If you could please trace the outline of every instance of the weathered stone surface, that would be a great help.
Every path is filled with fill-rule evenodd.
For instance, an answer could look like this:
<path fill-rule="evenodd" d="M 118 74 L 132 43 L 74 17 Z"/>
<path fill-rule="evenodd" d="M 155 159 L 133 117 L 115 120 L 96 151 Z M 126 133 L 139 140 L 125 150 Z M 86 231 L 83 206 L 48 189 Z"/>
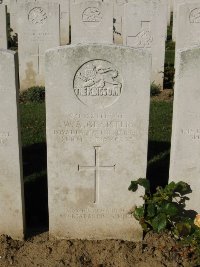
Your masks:
<path fill-rule="evenodd" d="M 17 74 L 15 67 L 16 60 L 14 52 L 4 50 L 0 50 L 0 211 L 1 215 L 0 224 L 0 234 L 5 234 L 10 236 L 15 239 L 23 239 L 24 235 L 24 199 L 23 188 L 22 165 L 21 150 L 20 133 L 18 121 L 18 109 L 17 105 L 18 95 L 18 85 L 16 80 Z"/>
<path fill-rule="evenodd" d="M 172 6 L 172 0 L 168 0 L 168 11 L 167 22 L 169 27 L 171 20 L 171 14 L 172 10 L 171 12 Z"/>
<path fill-rule="evenodd" d="M 5 5 L 7 7 L 7 11 L 10 12 L 10 0 L 0 0 L 0 6 L 3 5 Z"/>
<path fill-rule="evenodd" d="M 20 90 L 24 90 L 33 86 L 44 86 L 44 54 L 47 49 L 59 46 L 60 41 L 59 30 L 59 5 L 54 3 L 40 2 L 28 2 L 24 4 L 20 4 L 19 9 L 19 13 L 20 15 L 18 20 L 19 42 L 18 40 L 19 49 L 20 83 Z"/>
<path fill-rule="evenodd" d="M 92 43 L 96 43 L 113 44 L 113 5 L 112 1 L 110 2 L 94 1 L 86 1 L 74 2 L 72 1 L 70 6 L 71 14 L 71 41 L 73 44 L 84 43 L 82 44 Z"/>
<path fill-rule="evenodd" d="M 186 181 L 191 187 L 193 192 L 190 195 L 190 201 L 187 208 L 193 209 L 200 212 L 200 206 L 199 208 L 200 198 L 199 190 L 200 186 L 200 128 L 200 74 L 200 47 L 195 48 L 191 48 L 187 50 L 180 50 L 177 52 L 176 65 L 176 72 L 174 96 L 173 127 L 172 134 L 170 168 L 170 181 Z"/>
<path fill-rule="evenodd" d="M 113 0 L 114 4 L 114 43 L 119 44 L 123 44 L 122 24 L 122 22 L 124 14 L 124 4 L 128 3 L 128 0 Z"/>
<path fill-rule="evenodd" d="M 200 1 L 197 3 L 187 3 L 179 6 L 179 15 L 177 19 L 177 25 L 176 44 L 176 50 L 190 47 L 196 45 L 200 45 Z"/>
<path fill-rule="evenodd" d="M 48 178 L 50 235 L 62 238 L 97 239 L 110 239 L 114 238 L 128 240 L 140 240 L 142 236 L 142 231 L 138 223 L 130 214 L 134 206 L 142 203 L 140 196 L 144 193 L 142 189 L 135 194 L 128 191 L 131 180 L 146 176 L 149 103 L 150 71 L 150 57 L 149 52 L 126 47 L 109 45 L 79 45 L 49 50 L 46 55 L 46 96 L 48 163 Z"/>
<path fill-rule="evenodd" d="M 12 30 L 12 35 L 14 35 L 18 33 L 17 26 L 17 17 L 18 19 L 17 12 L 17 0 L 11 0 L 10 3 L 10 26 Z"/>
<path fill-rule="evenodd" d="M 70 40 L 69 39 L 70 34 L 69 31 L 70 13 L 70 1 L 68 0 L 54 0 L 54 2 L 56 1 L 59 5 L 60 3 L 60 45 L 64 45 L 69 44 Z"/>
<path fill-rule="evenodd" d="M 6 11 L 6 7 L 4 5 L 0 5 L 0 49 L 5 48 L 3 49 L 7 49 L 7 26 Z"/>
<path fill-rule="evenodd" d="M 178 18 L 179 7 L 181 4 L 190 3 L 196 3 L 194 2 L 199 3 L 200 1 L 198 0 L 173 0 L 173 24 L 172 37 L 173 41 L 177 41 L 176 40 L 177 24 Z"/>
<path fill-rule="evenodd" d="M 163 87 L 163 74 L 164 70 L 165 50 L 165 42 L 167 30 L 167 2 L 164 0 L 133 0 L 129 3 L 124 5 L 123 35 L 123 41 L 124 45 L 133 47 L 138 48 L 145 48 L 149 50 L 152 54 L 152 70 L 151 81 Z"/>
<path fill-rule="evenodd" d="M 46 0 L 42 0 L 44 1 L 54 3 L 56 3 L 60 5 L 60 14 L 59 18 L 60 22 L 60 45 L 64 45 L 68 44 L 70 40 L 69 39 L 69 22 L 70 4 L 70 0 L 50 0 L 52 1 Z M 32 2 L 30 1 L 37 3 L 35 2 L 39 2 L 35 0 L 17 0 L 18 5 L 19 4 L 22 4 L 28 2 Z"/>

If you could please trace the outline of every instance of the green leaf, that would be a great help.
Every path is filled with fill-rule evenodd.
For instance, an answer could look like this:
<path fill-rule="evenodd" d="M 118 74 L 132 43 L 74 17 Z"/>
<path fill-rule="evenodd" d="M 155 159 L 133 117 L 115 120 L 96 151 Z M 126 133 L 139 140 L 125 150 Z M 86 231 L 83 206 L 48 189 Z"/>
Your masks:
<path fill-rule="evenodd" d="M 155 204 L 151 203 L 149 205 L 148 203 L 147 210 L 147 214 L 150 218 L 155 216 L 156 212 L 156 208 Z"/>
<path fill-rule="evenodd" d="M 176 188 L 176 183 L 174 182 L 169 183 L 167 186 L 166 184 L 165 190 L 167 190 L 169 192 L 174 192 L 174 191 Z"/>
<path fill-rule="evenodd" d="M 179 211 L 177 207 L 176 203 L 163 203 L 162 207 L 161 208 L 163 213 L 167 214 L 165 215 L 173 216 L 177 215 Z"/>
<path fill-rule="evenodd" d="M 138 185 L 136 181 L 131 181 L 131 184 L 128 189 L 130 191 L 136 192 L 138 188 Z"/>
<path fill-rule="evenodd" d="M 144 216 L 145 210 L 143 206 L 139 207 L 138 207 L 134 210 L 134 214 L 133 212 L 135 218 L 138 220 L 142 220 L 140 219 L 144 218 Z"/>
<path fill-rule="evenodd" d="M 139 178 L 139 179 L 135 181 L 131 181 L 131 185 L 129 186 L 128 190 L 131 191 L 135 192 L 138 188 L 138 184 L 139 185 L 145 188 L 145 190 L 149 191 L 150 189 L 150 185 L 149 181 L 145 178 Z"/>
<path fill-rule="evenodd" d="M 148 191 L 150 190 L 150 185 L 149 180 L 148 180 L 145 178 L 139 178 L 137 181 L 138 185 L 143 186 L 147 192 Z"/>
<path fill-rule="evenodd" d="M 175 191 L 180 193 L 182 196 L 187 194 L 192 193 L 192 191 L 190 185 L 189 185 L 186 183 L 181 181 L 176 184 L 176 187 Z"/>
<path fill-rule="evenodd" d="M 190 224 L 186 222 L 179 222 L 181 223 L 177 223 L 176 226 L 177 231 L 180 237 L 181 236 L 188 236 L 190 234 L 191 230 L 191 224 Z"/>
<path fill-rule="evenodd" d="M 152 224 L 153 230 L 159 233 L 160 232 L 166 228 L 167 224 L 167 218 L 165 214 L 163 213 L 158 214 L 152 221 Z"/>

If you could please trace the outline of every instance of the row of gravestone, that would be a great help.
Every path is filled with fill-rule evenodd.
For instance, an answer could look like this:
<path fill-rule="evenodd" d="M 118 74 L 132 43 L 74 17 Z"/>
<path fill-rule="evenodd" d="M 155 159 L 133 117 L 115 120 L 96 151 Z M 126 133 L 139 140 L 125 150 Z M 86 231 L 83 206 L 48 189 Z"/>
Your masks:
<path fill-rule="evenodd" d="M 135 195 L 127 190 L 130 181 L 146 176 L 150 88 L 151 58 L 149 51 L 113 45 L 90 45 L 76 45 L 54 48 L 46 53 L 46 121 L 47 143 L 48 178 L 49 228 L 50 235 L 60 238 L 97 239 L 109 239 L 140 240 L 142 236 L 142 229 L 131 213 L 136 205 L 143 204 L 140 196 L 145 192 L 141 189 Z M 20 134 L 18 121 L 16 67 L 16 55 L 12 52 L 1 50 L 0 55 L 0 210 L 2 215 L 0 222 L 0 233 L 9 235 L 17 239 L 22 239 L 25 231 L 24 218 L 24 206 Z M 193 189 L 188 207 L 199 211 L 200 165 L 200 74 L 200 47 L 179 52 L 177 62 L 171 158 L 170 173 L 170 180 L 178 181 L 182 180 L 188 182 Z"/>
<path fill-rule="evenodd" d="M 70 43 L 69 34 L 71 37 L 71 44 L 79 44 L 77 43 L 87 44 L 92 43 L 113 44 L 113 30 L 114 32 L 114 42 L 137 48 L 146 48 L 152 52 L 152 68 L 151 81 L 163 87 L 163 79 L 165 55 L 165 41 L 167 33 L 167 12 L 168 8 L 166 0 L 134 0 L 124 1 L 108 0 L 104 1 L 100 0 L 87 1 L 77 0 L 72 0 L 69 13 L 69 0 L 58 0 L 53 3 L 45 1 L 35 1 L 13 0 L 10 9 L 11 28 L 12 26 L 18 34 L 19 71 L 20 81 L 20 90 L 25 90 L 33 86 L 44 86 L 44 54 L 47 49 Z M 6 19 L 5 10 L 2 5 L 1 9 Z M 15 5 L 15 13 L 13 10 L 12 5 Z M 115 22 L 113 25 L 113 17 Z M 71 34 L 69 30 L 71 27 Z"/>

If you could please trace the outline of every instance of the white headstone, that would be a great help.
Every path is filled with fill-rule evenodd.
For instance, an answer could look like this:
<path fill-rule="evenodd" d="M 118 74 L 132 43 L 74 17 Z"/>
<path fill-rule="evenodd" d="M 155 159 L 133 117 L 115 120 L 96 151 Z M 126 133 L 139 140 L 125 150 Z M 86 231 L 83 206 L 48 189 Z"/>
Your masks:
<path fill-rule="evenodd" d="M 19 7 L 18 32 L 19 30 L 18 39 L 19 52 L 20 80 L 20 90 L 24 90 L 33 86 L 44 86 L 44 54 L 47 49 L 59 46 L 60 41 L 59 30 L 59 5 L 54 3 L 40 2 L 28 2 L 25 4 L 21 4 Z"/>
<path fill-rule="evenodd" d="M 112 1 L 108 3 L 109 2 L 103 2 L 99 0 L 99 1 L 72 2 L 70 7 L 71 15 L 71 41 L 73 44 L 82 43 L 94 43 L 113 44 L 113 5 Z"/>
<path fill-rule="evenodd" d="M 57 237 L 64 238 L 93 239 L 109 239 L 142 240 L 142 230 L 138 223 L 130 214 L 135 205 L 139 205 L 143 203 L 140 196 L 144 193 L 142 189 L 136 193 L 129 192 L 128 188 L 131 180 L 146 176 L 148 129 L 150 76 L 150 66 L 151 60 L 148 51 L 137 50 L 132 48 L 112 45 L 79 45 L 49 50 L 46 55 L 46 92 L 47 126 L 49 212 L 50 234 Z"/>
<path fill-rule="evenodd" d="M 7 7 L 7 11 L 10 12 L 10 0 L 0 0 L 0 6 L 3 5 Z"/>
<path fill-rule="evenodd" d="M 124 14 L 124 4 L 128 3 L 128 0 L 113 0 L 114 2 L 114 43 L 119 44 L 123 44 L 122 24 L 122 22 Z"/>
<path fill-rule="evenodd" d="M 0 49 L 2 48 L 7 49 L 7 26 L 6 7 L 4 5 L 0 5 Z"/>
<path fill-rule="evenodd" d="M 152 54 L 152 70 L 151 81 L 158 85 L 163 86 L 163 78 L 165 55 L 165 42 L 167 30 L 167 2 L 164 0 L 135 0 L 130 3 L 124 5 L 123 35 L 123 41 L 124 45 L 133 47 L 138 48 L 145 48 L 149 50 Z"/>
<path fill-rule="evenodd" d="M 190 195 L 190 201 L 187 208 L 200 212 L 200 196 L 199 192 L 200 186 L 200 104 L 200 60 L 200 47 L 197 47 L 186 50 L 179 50 L 177 54 L 176 65 L 176 71 L 174 95 L 174 101 L 173 122 L 171 146 L 170 173 L 170 181 L 182 181 L 186 182 L 191 186 L 192 192 Z"/>
<path fill-rule="evenodd" d="M 200 45 L 200 1 L 197 3 L 187 3 L 179 6 L 179 15 L 177 19 L 177 24 L 176 43 L 176 50 L 190 47 L 196 45 Z"/>
<path fill-rule="evenodd" d="M 10 3 L 10 26 L 12 30 L 12 35 L 14 35 L 18 33 L 17 26 L 17 21 L 18 17 L 17 13 L 18 15 L 17 8 L 17 0 L 11 0 Z"/>
<path fill-rule="evenodd" d="M 65 45 L 69 43 L 69 34 L 70 36 L 69 29 L 69 24 L 70 0 L 52 0 L 51 3 L 56 3 L 60 5 L 60 14 L 59 18 L 60 22 L 60 45 Z M 13 33 L 18 33 L 18 28 L 17 30 L 18 25 L 18 21 L 20 12 L 19 8 L 20 4 L 24 4 L 31 1 L 36 3 L 39 1 L 31 0 L 12 0 L 11 3 L 10 20 L 11 28 L 13 29 Z M 48 2 L 50 2 L 47 0 L 42 0 Z"/>
<path fill-rule="evenodd" d="M 200 3 L 200 0 L 173 0 L 173 24 L 172 37 L 173 41 L 176 41 L 176 35 L 177 27 L 178 17 L 179 7 L 181 4 L 190 3 Z"/>
<path fill-rule="evenodd" d="M 60 4 L 60 45 L 64 45 L 69 44 L 70 40 L 69 39 L 70 34 L 69 30 L 70 26 L 69 27 L 70 19 L 70 1 L 68 0 L 54 0 L 54 2 L 58 2 L 56 3 Z"/>
<path fill-rule="evenodd" d="M 168 0 L 168 12 L 167 21 L 168 25 L 170 25 L 171 19 L 171 0 Z"/>
<path fill-rule="evenodd" d="M 0 234 L 5 234 L 15 239 L 23 239 L 24 235 L 24 199 L 23 184 L 22 165 L 20 131 L 18 123 L 18 108 L 17 104 L 18 96 L 18 84 L 16 80 L 17 75 L 16 68 L 16 56 L 14 52 L 4 50 L 0 50 L 0 211 L 1 215 L 0 224 Z"/>

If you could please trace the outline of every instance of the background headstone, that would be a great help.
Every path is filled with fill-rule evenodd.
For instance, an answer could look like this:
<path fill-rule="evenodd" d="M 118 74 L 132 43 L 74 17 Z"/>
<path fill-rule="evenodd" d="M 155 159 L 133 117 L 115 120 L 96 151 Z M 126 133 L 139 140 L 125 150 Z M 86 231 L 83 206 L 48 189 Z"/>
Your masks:
<path fill-rule="evenodd" d="M 70 10 L 71 14 L 71 41 L 73 44 L 82 43 L 100 43 L 109 44 L 113 43 L 113 5 L 112 1 L 108 3 L 109 2 L 95 1 L 85 1 L 83 2 L 71 2 Z"/>
<path fill-rule="evenodd" d="M 14 35 L 18 33 L 17 27 L 18 27 L 17 23 L 18 17 L 18 13 L 17 8 L 18 8 L 17 4 L 17 0 L 11 0 L 10 3 L 10 26 L 12 30 L 12 35 Z"/>
<path fill-rule="evenodd" d="M 114 43 L 119 44 L 123 44 L 123 39 L 122 26 L 122 22 L 124 14 L 124 4 L 128 3 L 128 0 L 113 0 L 114 2 Z"/>
<path fill-rule="evenodd" d="M 131 180 L 146 176 L 148 129 L 149 106 L 150 70 L 151 59 L 148 52 L 126 47 L 109 45 L 77 45 L 49 50 L 46 55 L 46 100 L 47 122 L 48 172 L 49 212 L 50 234 L 59 238 L 98 239 L 109 239 L 142 240 L 142 231 L 137 221 L 131 216 L 130 211 L 137 205 L 143 204 L 140 196 L 144 193 L 142 189 L 133 194 L 127 190 Z"/>
<path fill-rule="evenodd" d="M 56 3 L 60 5 L 60 14 L 59 18 L 60 22 L 60 45 L 65 45 L 69 43 L 70 42 L 69 37 L 70 36 L 69 31 L 69 27 L 70 9 L 70 0 L 50 0 L 52 1 L 46 0 L 42 0 L 50 3 Z M 17 3 L 20 4 L 26 3 L 29 2 L 37 2 L 39 1 L 31 0 L 17 0 Z"/>
<path fill-rule="evenodd" d="M 168 27 L 170 25 L 171 19 L 171 0 L 168 0 L 168 8 L 167 21 Z"/>
<path fill-rule="evenodd" d="M 144 48 L 149 50 L 152 54 L 152 70 L 151 81 L 163 87 L 163 78 L 165 55 L 165 42 L 167 31 L 167 2 L 164 0 L 134 0 L 129 3 L 124 5 L 123 35 L 123 41 L 124 45 L 133 47 L 138 48 Z"/>
<path fill-rule="evenodd" d="M 19 58 L 20 90 L 24 90 L 33 86 L 44 86 L 44 54 L 47 49 L 59 46 L 60 42 L 59 27 L 59 5 L 54 3 L 40 2 L 28 2 L 25 4 L 20 4 L 19 8 L 18 31 L 19 32 L 18 36 Z"/>
<path fill-rule="evenodd" d="M 192 194 L 189 195 L 190 201 L 187 207 L 200 213 L 200 206 L 199 208 L 200 198 L 199 190 L 200 186 L 200 110 L 200 67 L 200 47 L 185 50 L 180 50 L 177 52 L 176 65 L 176 71 L 174 95 L 173 127 L 172 128 L 171 153 L 170 166 L 170 172 L 169 176 L 170 180 L 175 182 L 182 181 L 186 182 L 192 187 Z"/>
<path fill-rule="evenodd" d="M 60 6 L 60 13 L 59 17 L 60 25 L 60 45 L 64 45 L 69 44 L 70 40 L 69 39 L 70 35 L 69 30 L 70 8 L 70 0 L 53 0 L 51 1 L 45 0 L 43 1 L 54 3 L 58 3 Z M 24 4 L 30 2 L 36 3 L 39 1 L 31 0 L 13 0 L 11 1 L 10 16 L 10 23 L 11 27 L 13 30 L 13 34 L 18 33 L 18 22 L 20 11 L 19 9 L 20 5 L 20 4 Z"/>
<path fill-rule="evenodd" d="M 7 49 L 7 21 L 6 10 L 6 6 L 2 5 L 0 5 L 0 49 L 2 48 Z"/>
<path fill-rule="evenodd" d="M 190 3 L 184 4 L 179 6 L 179 15 L 177 19 L 177 23 L 176 42 L 176 50 L 190 47 L 196 45 L 200 45 L 200 1 L 197 3 Z"/>
<path fill-rule="evenodd" d="M 1 214 L 0 225 L 0 234 L 5 234 L 15 239 L 23 239 L 24 235 L 24 197 L 23 186 L 22 163 L 21 150 L 20 131 L 18 123 L 18 108 L 17 104 L 18 96 L 18 84 L 16 80 L 17 75 L 16 66 L 16 58 L 14 52 L 4 50 L 0 50 L 0 210 Z"/>
<path fill-rule="evenodd" d="M 8 13 L 10 10 L 10 0 L 0 0 L 0 6 L 3 5 L 5 5 L 7 8 Z"/>
<path fill-rule="evenodd" d="M 173 41 L 176 41 L 176 36 L 177 26 L 177 22 L 179 6 L 182 4 L 196 2 L 196 3 L 200 3 L 200 0 L 173 0 L 173 22 L 172 37 Z"/>
<path fill-rule="evenodd" d="M 54 0 L 54 2 L 58 2 L 56 3 L 60 4 L 60 45 L 64 45 L 69 44 L 70 41 L 69 36 L 70 38 L 70 33 L 69 31 L 70 27 L 69 22 L 70 24 L 70 1 L 68 0 Z"/>

